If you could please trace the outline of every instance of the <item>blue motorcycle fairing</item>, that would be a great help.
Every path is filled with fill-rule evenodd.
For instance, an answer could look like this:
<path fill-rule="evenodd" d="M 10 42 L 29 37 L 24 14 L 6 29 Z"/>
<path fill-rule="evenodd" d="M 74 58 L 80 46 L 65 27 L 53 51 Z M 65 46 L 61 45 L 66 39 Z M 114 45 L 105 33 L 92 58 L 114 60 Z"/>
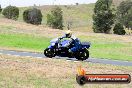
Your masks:
<path fill-rule="evenodd" d="M 91 44 L 90 42 L 83 42 L 81 43 L 82 47 L 84 47 L 89 48 Z"/>
<path fill-rule="evenodd" d="M 72 52 L 76 52 L 77 51 L 85 48 L 88 49 L 89 48 L 91 44 L 88 42 L 80 42 L 78 38 L 74 40 L 73 39 L 74 47 L 72 48 L 71 49 Z"/>
<path fill-rule="evenodd" d="M 53 49 L 53 46 L 51 45 L 47 47 L 50 49 Z"/>
<path fill-rule="evenodd" d="M 70 45 L 70 40 L 63 40 L 61 43 L 61 47 L 68 47 L 66 46 Z"/>
<path fill-rule="evenodd" d="M 87 48 L 88 49 L 89 48 L 91 44 L 88 42 L 79 42 L 81 41 L 77 38 L 78 39 L 72 40 L 72 42 L 74 45 L 70 50 L 73 52 L 75 52 L 82 49 Z M 64 40 L 60 42 L 60 46 L 61 45 L 60 47 L 65 47 L 69 46 L 71 42 L 70 40 Z M 51 42 L 50 46 L 48 46 L 48 48 L 53 49 L 54 47 L 55 46 L 51 43 L 57 43 L 58 41 L 58 39 L 53 39 Z"/>
<path fill-rule="evenodd" d="M 50 42 L 50 46 L 49 44 L 48 48 L 53 49 L 56 42 L 57 44 L 58 42 L 58 38 L 54 38 L 56 39 L 52 39 Z"/>
<path fill-rule="evenodd" d="M 87 48 L 91 47 L 89 46 L 91 45 L 82 45 L 82 47 Z"/>
<path fill-rule="evenodd" d="M 81 48 L 81 43 L 78 38 L 74 40 L 73 39 L 74 48 L 73 46 L 70 50 L 73 52 L 75 52 L 81 49 L 82 47 Z"/>

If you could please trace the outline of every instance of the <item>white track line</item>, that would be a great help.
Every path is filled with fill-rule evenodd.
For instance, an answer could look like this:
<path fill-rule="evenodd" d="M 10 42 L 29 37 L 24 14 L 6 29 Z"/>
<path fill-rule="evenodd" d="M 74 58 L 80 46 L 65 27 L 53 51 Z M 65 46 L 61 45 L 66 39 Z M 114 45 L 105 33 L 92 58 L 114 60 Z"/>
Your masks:
<path fill-rule="evenodd" d="M 8 51 L 11 52 L 16 52 L 14 51 Z"/>
<path fill-rule="evenodd" d="M 106 61 L 111 61 L 110 59 L 106 59 L 104 58 L 99 60 Z M 119 62 L 121 62 L 118 60 L 112 60 L 112 61 Z M 130 62 L 128 61 L 121 61 L 123 62 Z M 96 58 L 92 58 L 91 61 L 92 59 L 96 60 Z"/>
<path fill-rule="evenodd" d="M 33 57 L 31 56 L 23 56 L 26 57 Z"/>
<path fill-rule="evenodd" d="M 16 51 L 8 51 L 10 52 L 17 53 L 15 52 L 24 53 L 28 53 L 30 52 L 26 52 Z"/>
<path fill-rule="evenodd" d="M 67 60 L 65 61 L 71 62 L 73 60 Z"/>
<path fill-rule="evenodd" d="M 76 62 L 80 62 L 78 61 L 73 61 Z"/>
<path fill-rule="evenodd" d="M 47 58 L 50 60 L 51 59 L 55 59 L 53 58 Z"/>
<path fill-rule="evenodd" d="M 44 57 L 34 57 L 40 59 Z"/>
<path fill-rule="evenodd" d="M 6 55 L 10 55 L 12 54 L 8 54 Z"/>

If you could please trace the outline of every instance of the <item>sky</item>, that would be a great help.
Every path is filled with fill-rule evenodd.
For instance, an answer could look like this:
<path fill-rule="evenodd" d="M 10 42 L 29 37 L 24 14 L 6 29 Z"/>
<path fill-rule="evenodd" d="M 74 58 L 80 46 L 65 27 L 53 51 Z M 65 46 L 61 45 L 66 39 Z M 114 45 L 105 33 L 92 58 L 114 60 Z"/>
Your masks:
<path fill-rule="evenodd" d="M 39 5 L 54 5 L 52 4 L 57 5 L 65 5 L 78 3 L 83 4 L 94 3 L 98 0 L 0 0 L 0 3 L 2 7 L 3 8 L 9 5 L 20 7 L 29 6 L 33 6 L 34 4 Z"/>

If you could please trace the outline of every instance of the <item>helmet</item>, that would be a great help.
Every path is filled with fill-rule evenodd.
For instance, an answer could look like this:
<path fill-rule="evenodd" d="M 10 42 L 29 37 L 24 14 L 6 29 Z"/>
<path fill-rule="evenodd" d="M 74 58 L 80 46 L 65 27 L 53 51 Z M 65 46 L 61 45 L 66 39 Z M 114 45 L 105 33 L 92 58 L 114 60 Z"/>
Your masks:
<path fill-rule="evenodd" d="M 68 32 L 67 30 L 65 34 L 67 38 L 70 38 L 72 35 L 72 33 L 69 29 Z"/>

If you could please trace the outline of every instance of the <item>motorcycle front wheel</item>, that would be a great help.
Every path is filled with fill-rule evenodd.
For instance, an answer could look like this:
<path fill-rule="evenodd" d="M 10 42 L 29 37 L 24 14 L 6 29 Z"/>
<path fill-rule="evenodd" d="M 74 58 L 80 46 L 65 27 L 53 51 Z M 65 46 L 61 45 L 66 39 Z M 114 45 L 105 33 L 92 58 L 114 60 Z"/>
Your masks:
<path fill-rule="evenodd" d="M 55 53 L 53 49 L 47 48 L 44 50 L 44 54 L 45 56 L 50 58 L 55 57 Z"/>
<path fill-rule="evenodd" d="M 83 60 L 81 61 L 88 59 L 89 57 L 89 51 L 87 49 L 83 49 L 85 50 L 82 50 L 78 52 L 75 54 L 75 58 L 79 60 Z"/>

